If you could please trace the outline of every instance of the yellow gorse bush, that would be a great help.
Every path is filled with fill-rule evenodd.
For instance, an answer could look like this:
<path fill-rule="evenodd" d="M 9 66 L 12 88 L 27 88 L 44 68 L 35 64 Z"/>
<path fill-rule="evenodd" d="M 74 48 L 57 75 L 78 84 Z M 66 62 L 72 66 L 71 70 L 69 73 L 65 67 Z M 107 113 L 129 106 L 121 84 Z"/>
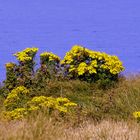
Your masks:
<path fill-rule="evenodd" d="M 28 98 L 29 94 L 29 90 L 23 86 L 20 86 L 16 88 L 11 91 L 8 95 L 4 102 L 4 106 L 5 106 L 7 110 L 12 110 L 18 107 L 23 105 L 22 102 L 25 102 L 27 96 Z"/>
<path fill-rule="evenodd" d="M 122 70 L 123 72 L 124 68 L 121 61 L 119 60 L 117 56 L 112 56 L 105 53 L 97 52 L 87 49 L 81 46 L 73 46 L 73 48 L 69 51 L 61 62 L 61 64 L 77 65 L 78 65 L 76 69 L 72 69 L 79 72 L 79 75 L 83 74 L 88 71 L 89 71 L 89 73 L 96 73 L 96 69 L 98 68 L 99 69 L 109 70 L 111 74 L 119 74 Z M 72 67 L 68 70 L 71 71 Z M 94 69 L 93 72 L 92 71 L 92 69 Z M 81 70 L 81 74 L 80 72 Z"/>
<path fill-rule="evenodd" d="M 28 89 L 23 86 L 19 86 L 11 91 L 8 95 L 4 102 L 4 104 L 6 111 L 3 112 L 4 117 L 7 119 L 21 119 L 25 116 L 26 116 L 31 113 L 31 112 L 36 111 L 43 109 L 47 109 L 52 111 L 56 111 L 60 112 L 67 113 L 71 107 L 73 107 L 77 106 L 77 104 L 70 101 L 69 99 L 60 97 L 56 98 L 51 97 L 39 96 L 31 98 L 29 98 L 30 93 Z"/>
<path fill-rule="evenodd" d="M 99 74 L 100 73 L 104 73 L 113 75 L 117 75 L 122 71 L 124 70 L 122 63 L 117 56 L 112 56 L 105 53 L 93 51 L 88 49 L 81 46 L 75 45 L 77 46 L 73 46 L 72 49 L 68 52 L 66 54 L 64 58 L 61 62 L 62 65 L 67 66 L 68 66 L 68 73 L 72 75 L 83 76 L 90 75 L 90 76 Z"/>

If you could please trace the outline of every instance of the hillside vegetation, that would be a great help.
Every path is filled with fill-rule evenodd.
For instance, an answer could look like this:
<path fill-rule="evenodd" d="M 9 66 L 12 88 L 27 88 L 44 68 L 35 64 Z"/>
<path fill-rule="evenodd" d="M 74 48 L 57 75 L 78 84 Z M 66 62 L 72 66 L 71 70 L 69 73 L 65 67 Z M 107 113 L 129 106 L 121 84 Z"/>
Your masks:
<path fill-rule="evenodd" d="M 15 54 L 18 61 L 16 64 L 11 62 L 6 64 L 7 75 L 6 79 L 0 89 L 0 139 L 20 139 L 38 140 L 51 139 L 74 139 L 85 140 L 89 139 L 106 140 L 118 139 L 131 140 L 138 140 L 140 136 L 139 134 L 140 128 L 139 121 L 140 123 L 140 76 L 138 75 L 125 77 L 120 74 L 125 69 L 118 57 L 99 52 L 95 52 L 79 46 L 74 46 L 66 55 L 62 61 L 58 56 L 57 56 L 52 53 L 45 52 L 40 55 L 40 66 L 36 68 L 35 56 L 38 50 L 37 48 L 28 48 Z"/>

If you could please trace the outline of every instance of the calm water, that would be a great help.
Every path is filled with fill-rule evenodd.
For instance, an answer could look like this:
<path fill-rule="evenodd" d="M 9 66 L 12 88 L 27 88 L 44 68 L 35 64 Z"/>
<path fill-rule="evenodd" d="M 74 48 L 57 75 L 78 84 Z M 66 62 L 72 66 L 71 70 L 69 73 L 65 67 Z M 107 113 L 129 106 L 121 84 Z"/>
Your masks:
<path fill-rule="evenodd" d="M 140 72 L 140 6 L 140 0 L 85 0 L 27 0 L 0 0 L 0 80 L 3 80 L 5 77 L 5 72 L 4 63 L 15 60 L 12 54 L 27 47 L 35 46 L 40 48 L 40 52 L 47 50 L 47 51 L 51 51 L 62 57 L 64 56 L 65 52 L 69 50 L 74 44 L 79 44 L 94 50 L 104 51 L 108 53 L 117 55 L 123 61 L 126 68 L 126 73 L 135 72 Z"/>

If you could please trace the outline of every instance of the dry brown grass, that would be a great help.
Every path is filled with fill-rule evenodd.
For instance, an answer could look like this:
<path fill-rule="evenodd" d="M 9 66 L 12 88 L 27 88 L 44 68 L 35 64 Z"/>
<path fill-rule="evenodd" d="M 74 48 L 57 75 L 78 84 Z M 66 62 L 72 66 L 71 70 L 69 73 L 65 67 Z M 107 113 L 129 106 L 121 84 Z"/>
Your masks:
<path fill-rule="evenodd" d="M 63 123 L 57 123 L 51 120 L 49 120 L 45 118 L 40 118 L 35 121 L 35 119 L 29 120 L 5 122 L 0 122 L 0 140 L 139 140 L 140 136 L 140 125 L 134 122 L 117 122 L 105 120 L 97 124 L 96 124 L 92 122 L 85 122 L 77 127 L 70 127 L 69 124 Z"/>

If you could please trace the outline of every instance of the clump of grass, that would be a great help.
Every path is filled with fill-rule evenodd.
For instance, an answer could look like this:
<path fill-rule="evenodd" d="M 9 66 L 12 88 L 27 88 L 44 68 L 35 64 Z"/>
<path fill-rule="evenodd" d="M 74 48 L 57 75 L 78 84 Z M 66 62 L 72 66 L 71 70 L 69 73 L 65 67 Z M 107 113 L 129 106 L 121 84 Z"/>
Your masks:
<path fill-rule="evenodd" d="M 140 127 L 137 123 L 133 122 L 126 122 L 122 121 L 118 122 L 110 120 L 104 120 L 99 123 L 94 124 L 96 123 L 89 121 L 84 121 L 83 123 L 76 127 L 72 127 L 69 123 L 60 122 L 52 120 L 54 119 L 49 119 L 43 116 L 38 115 L 36 118 L 30 118 L 27 120 L 18 121 L 4 122 L 0 122 L 0 128 L 1 126 L 0 133 L 0 139 L 3 140 L 28 140 L 26 139 L 33 140 L 45 140 L 43 139 L 52 140 L 85 140 L 89 139 L 104 140 L 119 140 L 121 139 L 126 140 L 130 140 L 134 139 L 135 140 L 139 140 L 140 135 L 139 130 L 140 132 Z"/>

